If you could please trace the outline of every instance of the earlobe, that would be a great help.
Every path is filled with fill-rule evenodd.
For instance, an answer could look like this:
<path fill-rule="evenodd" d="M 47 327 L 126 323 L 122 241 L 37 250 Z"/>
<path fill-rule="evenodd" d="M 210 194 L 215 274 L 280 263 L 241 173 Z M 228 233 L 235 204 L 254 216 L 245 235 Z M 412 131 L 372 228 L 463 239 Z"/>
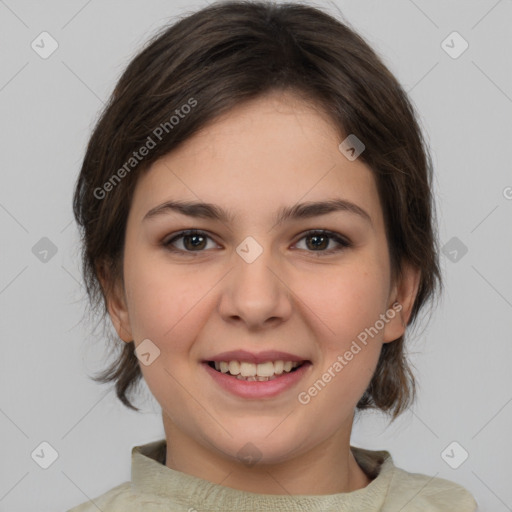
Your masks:
<path fill-rule="evenodd" d="M 384 329 L 383 342 L 386 343 L 391 342 L 401 337 L 405 332 L 418 291 L 421 275 L 421 270 L 408 264 L 404 264 L 403 271 L 400 281 L 396 283 L 390 296 L 390 306 L 385 314 L 389 320 L 386 324 Z"/>
<path fill-rule="evenodd" d="M 113 298 L 112 297 L 108 299 L 108 304 L 107 306 L 110 318 L 121 340 L 128 342 L 134 341 L 131 331 L 128 311 L 124 300 L 119 300 L 117 297 Z"/>
<path fill-rule="evenodd" d="M 108 313 L 115 329 L 121 339 L 126 342 L 133 341 L 127 305 L 125 295 L 122 289 L 122 284 L 118 281 L 113 284 L 103 266 L 98 269 L 98 278 L 101 284 L 106 300 Z"/>

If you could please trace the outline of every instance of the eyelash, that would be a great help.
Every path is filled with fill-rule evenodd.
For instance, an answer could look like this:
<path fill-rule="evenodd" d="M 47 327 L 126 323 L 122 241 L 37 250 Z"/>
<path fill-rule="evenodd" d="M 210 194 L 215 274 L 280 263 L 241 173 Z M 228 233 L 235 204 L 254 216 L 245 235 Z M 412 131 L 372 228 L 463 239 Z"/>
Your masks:
<path fill-rule="evenodd" d="M 339 244 L 339 247 L 332 249 L 315 251 L 306 249 L 307 252 L 324 254 L 325 255 L 330 255 L 344 250 L 348 248 L 352 247 L 352 243 L 347 239 L 334 232 L 327 230 L 310 230 L 305 232 L 298 242 L 307 237 L 317 235 L 324 236 L 334 241 Z M 205 232 L 198 230 L 190 229 L 178 233 L 171 238 L 162 242 L 162 245 L 169 251 L 173 253 L 190 254 L 203 252 L 207 249 L 196 251 L 177 249 L 171 245 L 172 243 L 180 239 L 190 236 L 198 235 L 212 240 L 212 238 Z"/>

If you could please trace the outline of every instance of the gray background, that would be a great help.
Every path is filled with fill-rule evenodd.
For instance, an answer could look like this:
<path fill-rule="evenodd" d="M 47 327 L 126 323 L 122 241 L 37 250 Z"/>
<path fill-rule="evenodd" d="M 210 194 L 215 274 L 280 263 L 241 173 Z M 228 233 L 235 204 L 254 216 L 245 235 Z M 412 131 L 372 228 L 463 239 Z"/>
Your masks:
<path fill-rule="evenodd" d="M 118 402 L 113 391 L 88 379 L 88 375 L 104 367 L 107 354 L 103 338 L 91 334 L 91 325 L 80 321 L 86 308 L 78 258 L 78 233 L 71 213 L 71 196 L 85 146 L 99 112 L 126 64 L 154 31 L 176 15 L 204 6 L 205 2 L 149 0 L 144 2 L 0 0 L 0 107 L 1 111 L 0 192 L 0 320 L 2 355 L 0 359 L 0 511 L 18 512 L 66 510 L 130 479 L 131 447 L 164 437 L 159 408 L 146 386 L 137 404 L 144 412 L 135 414 Z M 512 123 L 511 21 L 512 1 L 342 0 L 317 4 L 344 18 L 370 42 L 411 95 L 431 145 L 436 174 L 436 190 L 441 244 L 448 245 L 441 259 L 447 289 L 443 300 L 427 327 L 418 328 L 409 348 L 420 386 L 417 404 L 390 426 L 381 414 L 366 414 L 355 423 L 352 444 L 368 448 L 390 450 L 398 467 L 449 479 L 466 486 L 476 497 L 482 511 L 512 511 L 511 462 L 512 388 L 511 366 L 512 288 L 512 176 L 510 158 Z M 30 46 L 43 30 L 49 32 L 60 46 L 48 59 L 41 58 Z M 441 43 L 455 30 L 470 44 L 467 50 L 455 59 L 446 52 Z M 55 462 L 44 470 L 30 456 L 46 440 L 59 454 Z M 447 39 L 453 53 L 461 49 L 460 41 Z M 56 254 L 40 252 L 49 245 L 46 236 L 57 249 Z M 463 449 L 470 455 L 456 470 L 451 467 L 462 460 Z"/>

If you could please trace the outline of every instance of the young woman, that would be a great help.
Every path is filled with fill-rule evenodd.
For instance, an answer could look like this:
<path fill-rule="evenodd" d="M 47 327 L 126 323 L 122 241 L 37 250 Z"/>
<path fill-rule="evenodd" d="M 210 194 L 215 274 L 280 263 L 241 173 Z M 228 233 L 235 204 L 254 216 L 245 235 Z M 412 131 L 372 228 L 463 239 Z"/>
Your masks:
<path fill-rule="evenodd" d="M 249 2 L 216 3 L 183 19 L 159 33 L 127 67 L 91 137 L 75 191 L 74 212 L 83 234 L 84 276 L 92 304 L 108 314 L 119 337 L 120 355 L 98 380 L 115 382 L 117 395 L 124 404 L 135 409 L 128 396 L 142 376 L 161 407 L 166 439 L 132 448 L 132 479 L 71 511 L 276 511 L 474 511 L 477 503 L 465 488 L 444 479 L 409 473 L 395 466 L 389 453 L 350 446 L 354 413 L 372 407 L 397 417 L 414 399 L 414 380 L 405 357 L 406 330 L 441 285 L 433 212 L 431 160 L 411 105 L 399 83 L 360 36 L 332 16 L 308 5 Z"/>

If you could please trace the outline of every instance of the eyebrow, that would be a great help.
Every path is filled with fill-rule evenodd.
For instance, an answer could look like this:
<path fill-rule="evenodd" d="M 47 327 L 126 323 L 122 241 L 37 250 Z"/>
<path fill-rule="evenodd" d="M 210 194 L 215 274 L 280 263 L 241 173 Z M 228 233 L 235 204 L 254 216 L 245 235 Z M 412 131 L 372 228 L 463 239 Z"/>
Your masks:
<path fill-rule="evenodd" d="M 349 201 L 342 199 L 334 199 L 326 201 L 310 202 L 297 204 L 290 207 L 282 207 L 277 213 L 274 220 L 276 226 L 288 220 L 296 220 L 312 218 L 318 216 L 340 211 L 351 213 L 359 216 L 373 226 L 372 220 L 369 214 L 359 206 Z M 186 201 L 178 201 L 170 200 L 153 208 L 147 212 L 143 218 L 143 221 L 165 214 L 172 212 L 176 212 L 189 217 L 209 219 L 216 220 L 224 223 L 228 223 L 234 221 L 234 216 L 229 212 L 216 205 L 210 203 Z"/>

